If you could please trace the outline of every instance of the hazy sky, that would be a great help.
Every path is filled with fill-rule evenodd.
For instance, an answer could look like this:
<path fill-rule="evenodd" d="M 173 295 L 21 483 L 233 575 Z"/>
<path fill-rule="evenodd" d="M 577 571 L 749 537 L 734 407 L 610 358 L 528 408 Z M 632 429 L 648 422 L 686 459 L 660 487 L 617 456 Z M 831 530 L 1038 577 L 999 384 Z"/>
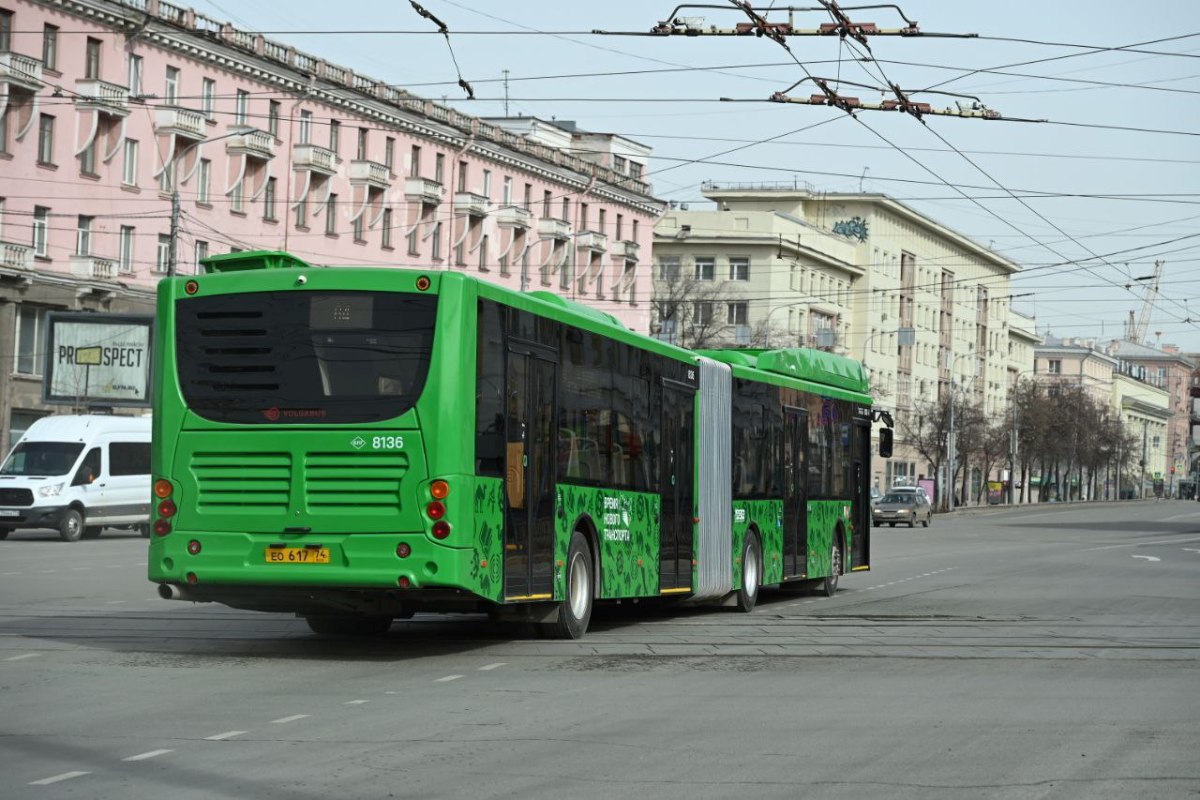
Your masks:
<path fill-rule="evenodd" d="M 869 62 L 863 46 L 831 37 L 790 37 L 790 52 L 767 38 L 594 35 L 592 30 L 644 33 L 673 13 L 676 4 L 626 0 L 604 2 L 423 0 L 422 5 L 449 26 L 451 46 L 407 2 L 267 0 L 246 4 L 195 2 L 197 10 L 360 72 L 483 117 L 505 114 L 504 70 L 508 70 L 507 113 L 575 121 L 584 129 L 621 134 L 655 148 L 649 176 L 659 197 L 703 206 L 702 181 L 793 183 L 818 190 L 882 192 L 1008 256 L 1023 267 L 1012 285 L 1015 307 L 1037 318 L 1039 333 L 1108 339 L 1121 337 L 1130 311 L 1140 311 L 1155 260 L 1166 262 L 1148 339 L 1200 352 L 1200 2 L 1193 0 L 1152 0 L 1139 4 L 1103 0 L 905 1 L 899 8 L 927 34 L 978 34 L 978 38 L 871 37 Z M 1005 120 L 926 117 L 926 124 L 900 113 L 861 112 L 855 120 L 837 109 L 764 102 L 805 77 L 809 75 L 868 85 L 843 85 L 840 93 L 876 103 L 887 81 L 938 107 L 952 106 L 956 97 L 916 91 L 933 88 L 977 97 Z M 747 20 L 734 6 L 710 0 L 709 7 L 679 11 L 725 29 Z M 905 24 L 892 8 L 848 11 L 851 20 L 896 29 Z M 831 18 L 821 10 L 795 13 L 798 28 L 814 29 Z M 457 84 L 455 61 L 477 97 L 469 101 Z M 815 91 L 809 81 L 788 92 L 804 98 Z M 787 12 L 772 10 L 767 19 L 784 22 Z"/>

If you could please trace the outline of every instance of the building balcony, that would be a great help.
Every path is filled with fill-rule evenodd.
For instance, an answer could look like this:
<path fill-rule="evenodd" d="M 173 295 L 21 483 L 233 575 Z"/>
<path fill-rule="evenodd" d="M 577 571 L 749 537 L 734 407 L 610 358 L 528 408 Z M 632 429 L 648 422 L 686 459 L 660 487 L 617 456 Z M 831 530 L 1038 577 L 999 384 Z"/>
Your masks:
<path fill-rule="evenodd" d="M 130 114 L 129 93 L 126 87 L 104 81 L 93 79 L 76 81 L 76 93 L 75 104 L 78 109 L 96 110 L 111 116 L 123 118 Z"/>
<path fill-rule="evenodd" d="M 155 134 L 174 134 L 191 140 L 202 141 L 207 138 L 205 116 L 199 111 L 175 107 L 162 107 L 155 110 Z"/>
<path fill-rule="evenodd" d="M 293 160 L 292 165 L 294 169 L 314 172 L 331 177 L 336 172 L 336 157 L 333 151 L 313 144 L 296 144 L 293 149 Z"/>
<path fill-rule="evenodd" d="M 226 152 L 230 155 L 242 155 L 263 160 L 271 160 L 274 156 L 275 138 L 269 132 L 258 130 L 250 130 L 230 137 L 226 140 Z"/>
<path fill-rule="evenodd" d="M 612 243 L 611 253 L 614 258 L 633 261 L 637 261 L 639 257 L 640 246 L 637 242 L 629 240 L 619 240 Z"/>
<path fill-rule="evenodd" d="M 42 72 L 43 66 L 40 60 L 20 54 L 11 52 L 0 52 L 0 84 L 32 93 L 40 90 L 45 85 Z"/>
<path fill-rule="evenodd" d="M 353 160 L 350 162 L 349 177 L 352 185 L 365 185 L 371 188 L 385 190 L 391 187 L 391 173 L 389 168 L 384 164 L 367 160 Z"/>
<path fill-rule="evenodd" d="M 581 231 L 576 238 L 576 245 L 578 249 L 587 250 L 602 253 L 608 250 L 607 235 L 593 231 Z"/>
<path fill-rule="evenodd" d="M 70 258 L 71 274 L 81 277 L 99 280 L 115 280 L 118 270 L 116 261 L 89 255 L 72 255 Z"/>
<path fill-rule="evenodd" d="M 0 241 L 0 267 L 25 271 L 31 271 L 33 267 L 33 250 L 31 246 Z"/>
<path fill-rule="evenodd" d="M 544 218 L 538 221 L 537 229 L 539 237 L 545 239 L 552 239 L 564 241 L 570 239 L 572 232 L 572 227 L 571 223 L 565 220 L 550 218 Z"/>
<path fill-rule="evenodd" d="M 428 179 L 414 176 L 405 179 L 405 196 L 408 201 L 434 205 L 441 202 L 443 194 L 443 187 L 441 183 Z"/>
<path fill-rule="evenodd" d="M 454 213 L 475 217 L 483 217 L 487 215 L 490 203 L 488 197 L 470 192 L 457 192 L 454 196 Z"/>
<path fill-rule="evenodd" d="M 533 213 L 521 206 L 502 206 L 496 211 L 495 218 L 498 226 L 504 228 L 514 228 L 524 230 L 530 229 L 533 224 Z"/>

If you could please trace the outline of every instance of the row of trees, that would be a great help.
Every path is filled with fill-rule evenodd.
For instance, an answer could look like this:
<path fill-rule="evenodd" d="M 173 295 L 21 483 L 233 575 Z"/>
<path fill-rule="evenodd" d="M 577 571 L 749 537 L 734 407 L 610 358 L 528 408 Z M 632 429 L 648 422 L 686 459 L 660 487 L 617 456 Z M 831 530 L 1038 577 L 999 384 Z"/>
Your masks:
<path fill-rule="evenodd" d="M 1033 381 L 1021 381 L 1015 388 L 1009 416 L 998 418 L 985 414 L 978 402 L 957 392 L 953 399 L 953 425 L 957 451 L 951 483 L 959 502 L 981 502 L 986 499 L 986 477 L 1000 468 L 1007 468 L 1014 451 L 1019 502 L 1030 502 L 1032 488 L 1038 489 L 1038 501 L 1115 497 L 1118 485 L 1127 496 L 1131 488 L 1139 490 L 1143 471 L 1141 437 L 1132 431 L 1127 432 L 1109 406 L 1098 402 L 1078 386 L 1046 385 Z M 900 436 L 933 467 L 935 475 L 941 475 L 947 465 L 950 434 L 951 397 L 918 402 L 910 413 L 898 415 Z M 948 508 L 949 494 L 944 492 L 936 499 L 940 508 Z M 971 474 L 985 476 L 983 481 L 970 481 Z"/>

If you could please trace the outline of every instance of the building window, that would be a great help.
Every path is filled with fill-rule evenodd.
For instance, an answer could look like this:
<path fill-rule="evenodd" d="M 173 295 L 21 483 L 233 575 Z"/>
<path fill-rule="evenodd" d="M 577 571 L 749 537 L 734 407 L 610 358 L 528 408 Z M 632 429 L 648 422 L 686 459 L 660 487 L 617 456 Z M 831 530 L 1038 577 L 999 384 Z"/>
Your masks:
<path fill-rule="evenodd" d="M 143 94 L 142 85 L 142 57 L 131 54 L 129 57 L 127 78 L 128 88 L 131 98 L 138 98 Z"/>
<path fill-rule="evenodd" d="M 201 110 L 205 118 L 209 120 L 213 120 L 214 114 L 215 80 L 210 78 L 204 78 L 202 82 Z"/>
<path fill-rule="evenodd" d="M 266 221 L 276 221 L 276 201 L 277 179 L 271 176 L 267 181 L 263 196 L 263 219 Z"/>
<path fill-rule="evenodd" d="M 160 273 L 167 273 L 170 263 L 170 252 L 171 240 L 169 235 L 165 234 L 158 234 L 155 267 L 156 271 Z"/>
<path fill-rule="evenodd" d="M 209 251 L 209 245 L 207 241 L 197 240 L 195 243 L 195 253 L 194 262 L 196 274 L 201 274 L 203 270 L 202 260 L 208 257 Z"/>
<path fill-rule="evenodd" d="M 442 223 L 438 221 L 435 225 L 432 236 L 431 251 L 431 256 L 432 260 L 441 260 L 441 243 Z"/>
<path fill-rule="evenodd" d="M 308 201 L 306 197 L 298 201 L 295 206 L 295 228 L 302 230 L 307 230 L 307 207 Z"/>
<path fill-rule="evenodd" d="M 565 222 L 570 222 L 570 202 L 569 198 L 565 197 L 562 199 L 561 214 L 560 219 Z"/>
<path fill-rule="evenodd" d="M 340 142 L 340 121 L 331 118 L 329 125 L 329 149 L 337 156 Z"/>
<path fill-rule="evenodd" d="M 747 325 L 748 315 L 748 302 L 734 302 L 727 304 L 727 321 L 729 325 L 743 326 Z"/>
<path fill-rule="evenodd" d="M 407 233 L 407 251 L 409 255 L 415 256 L 419 256 L 419 232 L 420 224 L 418 223 Z"/>
<path fill-rule="evenodd" d="M 325 205 L 325 233 L 328 235 L 336 235 L 336 212 L 337 194 L 330 194 Z"/>
<path fill-rule="evenodd" d="M 54 130 L 55 118 L 47 114 L 41 114 L 39 120 L 38 143 L 38 163 L 45 165 L 53 165 L 54 137 Z"/>
<path fill-rule="evenodd" d="M 485 169 L 483 170 L 482 195 L 490 200 L 491 194 L 492 171 Z"/>
<path fill-rule="evenodd" d="M 0 116 L 0 153 L 9 154 L 9 120 L 12 115 L 6 113 Z"/>
<path fill-rule="evenodd" d="M 673 256 L 661 256 L 659 260 L 661 280 L 668 283 L 675 283 L 679 281 L 681 276 L 681 258 Z"/>
<path fill-rule="evenodd" d="M 43 51 L 42 56 L 43 68 L 47 70 L 57 70 L 57 48 L 59 27 L 49 24 L 44 24 L 43 35 Z"/>
<path fill-rule="evenodd" d="M 85 44 L 85 79 L 92 80 L 100 80 L 101 40 L 88 37 Z"/>
<path fill-rule="evenodd" d="M 711 257 L 697 257 L 695 260 L 695 280 L 702 281 L 713 281 L 715 278 L 715 260 Z"/>
<path fill-rule="evenodd" d="M 80 172 L 86 176 L 96 176 L 96 151 L 97 143 L 94 137 L 93 140 L 85 149 L 80 152 L 79 156 Z"/>
<path fill-rule="evenodd" d="M 415 145 L 411 147 L 410 162 L 410 168 L 409 175 L 412 177 L 420 177 L 421 173 L 421 147 Z"/>
<path fill-rule="evenodd" d="M 618 155 L 613 155 L 613 170 L 623 175 L 626 174 L 628 167 L 627 159 Z"/>
<path fill-rule="evenodd" d="M 352 225 L 353 237 L 354 241 L 360 243 L 365 243 L 364 214 L 359 214 L 353 221 Z"/>
<path fill-rule="evenodd" d="M 481 239 L 479 250 L 478 267 L 480 271 L 488 271 L 488 261 L 487 263 L 488 253 L 489 237 L 485 234 Z"/>
<path fill-rule="evenodd" d="M 456 191 L 461 192 L 467 192 L 468 176 L 468 170 L 469 166 L 468 162 L 460 161 L 458 164 L 458 172 L 457 187 Z"/>
<path fill-rule="evenodd" d="M 643 173 L 644 167 L 641 163 L 630 161 L 629 164 L 629 176 L 640 181 Z"/>
<path fill-rule="evenodd" d="M 502 184 L 502 204 L 509 207 L 512 203 L 512 193 L 513 185 L 512 178 L 508 176 L 504 176 Z"/>
<path fill-rule="evenodd" d="M 165 90 L 165 101 L 167 105 L 175 105 L 178 101 L 179 92 L 180 70 L 177 68 L 168 66 L 166 69 Z"/>
<path fill-rule="evenodd" d="M 624 218 L 622 214 L 618 213 L 616 216 L 615 233 L 614 239 L 618 241 L 623 240 Z"/>
<path fill-rule="evenodd" d="M 384 163 L 390 172 L 394 172 L 394 159 L 395 141 L 394 137 L 385 137 Z"/>
<path fill-rule="evenodd" d="M 750 265 L 749 258 L 739 257 L 730 258 L 729 280 L 734 281 L 748 281 Z"/>
<path fill-rule="evenodd" d="M 244 189 L 245 185 L 244 180 L 239 180 L 232 188 L 230 193 L 231 209 L 231 213 L 244 214 Z"/>
<path fill-rule="evenodd" d="M 122 179 L 123 184 L 127 186 L 136 186 L 138 174 L 138 142 L 135 140 L 126 140 L 124 146 L 124 159 Z"/>
<path fill-rule="evenodd" d="M 93 216 L 79 215 L 77 226 L 77 236 L 76 255 L 87 256 L 91 254 Z"/>
<path fill-rule="evenodd" d="M 527 211 L 531 211 L 532 193 L 532 185 L 528 183 L 524 184 L 523 197 L 523 208 Z"/>
<path fill-rule="evenodd" d="M 270 99 L 268 109 L 268 133 L 277 139 L 279 135 L 279 124 L 281 108 L 281 102 Z"/>
<path fill-rule="evenodd" d="M 298 140 L 299 144 L 307 144 L 311 143 L 312 112 L 308 110 L 301 110 L 300 115 L 300 126 Z"/>
<path fill-rule="evenodd" d="M 118 261 L 120 273 L 132 273 L 134 270 L 133 264 L 135 233 L 134 227 L 122 225 L 120 229 L 119 240 L 119 254 Z"/>
<path fill-rule="evenodd" d="M 368 146 L 368 129 L 364 127 L 358 128 L 357 145 L 357 160 L 367 160 Z"/>
<path fill-rule="evenodd" d="M 392 238 L 393 212 L 391 208 L 385 208 L 382 213 L 381 226 L 382 224 L 381 237 L 381 247 L 385 249 L 392 249 Z"/>
<path fill-rule="evenodd" d="M 50 209 L 46 207 L 35 206 L 32 223 L 32 245 L 35 255 L 44 258 L 48 257 L 48 233 Z"/>
<path fill-rule="evenodd" d="M 440 184 L 444 183 L 445 171 L 445 155 L 441 153 L 437 153 L 435 156 L 435 164 L 434 181 Z"/>
<path fill-rule="evenodd" d="M 706 301 L 696 301 L 693 305 L 693 325 L 710 325 L 713 321 L 713 303 Z"/>
<path fill-rule="evenodd" d="M 235 115 L 235 124 L 240 125 L 246 125 L 248 117 L 248 110 L 249 92 L 245 90 L 239 89 L 236 94 Z"/>
<path fill-rule="evenodd" d="M 13 12 L 6 9 L 0 9 L 0 52 L 10 52 L 11 46 L 13 16 Z"/>
<path fill-rule="evenodd" d="M 211 160 L 207 159 L 201 159 L 199 166 L 197 178 L 198 183 L 197 188 L 197 203 L 203 205 L 208 205 L 210 201 Z"/>
<path fill-rule="evenodd" d="M 544 191 L 543 196 L 543 202 L 542 217 L 548 219 L 551 217 L 551 211 L 552 193 L 549 191 Z"/>
<path fill-rule="evenodd" d="M 42 354 L 41 350 L 45 324 L 46 309 L 21 304 L 17 317 L 17 339 L 16 372 L 22 375 L 41 375 Z"/>
<path fill-rule="evenodd" d="M 1062 373 L 1062 364 L 1061 360 L 1048 360 L 1048 373 L 1057 375 Z"/>
<path fill-rule="evenodd" d="M 461 240 L 454 245 L 454 263 L 458 266 L 465 266 L 465 243 Z"/>

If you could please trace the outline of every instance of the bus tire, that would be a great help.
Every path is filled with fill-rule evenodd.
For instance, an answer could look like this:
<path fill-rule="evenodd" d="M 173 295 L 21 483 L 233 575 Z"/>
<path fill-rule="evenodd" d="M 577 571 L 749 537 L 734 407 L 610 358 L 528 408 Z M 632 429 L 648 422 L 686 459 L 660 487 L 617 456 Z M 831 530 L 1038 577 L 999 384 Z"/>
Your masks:
<path fill-rule="evenodd" d="M 737 591 L 736 602 L 737 611 L 748 613 L 755 607 L 761 583 L 762 570 L 761 551 L 757 536 L 751 532 L 747 532 L 743 546 L 742 559 L 742 573 L 741 588 Z"/>
<path fill-rule="evenodd" d="M 839 578 L 842 567 L 842 557 L 838 533 L 834 533 L 831 549 L 831 561 L 830 574 L 821 581 L 820 588 L 821 593 L 826 597 L 831 598 L 836 594 L 838 588 Z"/>
<path fill-rule="evenodd" d="M 318 635 L 347 637 L 354 636 L 377 636 L 386 633 L 390 628 L 392 621 L 391 616 L 359 615 L 312 615 L 303 617 L 311 630 Z"/>
<path fill-rule="evenodd" d="M 566 596 L 559 606 L 556 621 L 545 624 L 540 631 L 543 636 L 552 639 L 580 639 L 586 631 L 592 614 L 594 597 L 593 584 L 594 574 L 590 549 L 584 534 L 577 530 L 572 534 L 567 556 Z"/>
<path fill-rule="evenodd" d="M 64 512 L 60 521 L 58 530 L 62 539 L 68 542 L 74 542 L 79 540 L 82 536 L 84 529 L 84 519 L 82 514 L 77 510 L 73 508 L 69 508 Z"/>

